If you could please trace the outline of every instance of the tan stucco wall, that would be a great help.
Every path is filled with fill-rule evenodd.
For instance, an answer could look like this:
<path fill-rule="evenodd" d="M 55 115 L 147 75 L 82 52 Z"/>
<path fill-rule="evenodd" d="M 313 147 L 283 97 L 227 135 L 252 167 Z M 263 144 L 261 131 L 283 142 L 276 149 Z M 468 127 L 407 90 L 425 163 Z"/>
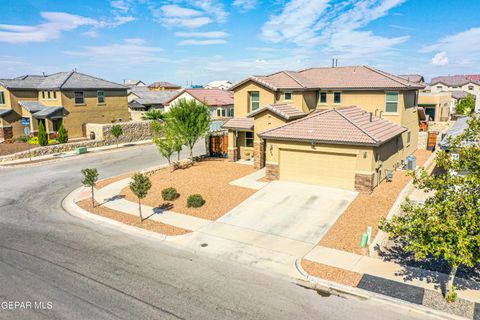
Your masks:
<path fill-rule="evenodd" d="M 15 112 L 15 114 L 12 118 L 11 124 L 13 128 L 13 137 L 24 136 L 24 127 L 21 123 L 21 117 L 30 117 L 31 128 L 33 131 L 37 130 L 37 120 L 32 117 L 30 113 L 25 110 L 19 105 L 18 101 L 37 101 L 38 97 L 37 91 L 33 91 L 13 90 L 15 91 L 10 91 L 11 103 L 12 108 Z"/>
<path fill-rule="evenodd" d="M 435 119 L 432 121 L 449 121 L 450 115 L 451 93 L 444 92 L 442 93 L 426 93 L 420 94 L 419 99 L 419 105 L 435 105 Z"/>
<path fill-rule="evenodd" d="M 53 97 L 53 92 L 55 92 L 55 99 L 51 98 L 52 99 L 48 99 L 48 95 L 47 92 L 49 91 L 38 91 L 38 101 L 47 106 L 61 106 L 62 102 L 61 97 L 61 92 L 59 91 L 50 91 L 50 96 Z M 45 99 L 42 98 L 42 92 L 45 92 Z"/>
<path fill-rule="evenodd" d="M 85 103 L 81 105 L 76 105 L 74 101 L 74 91 L 63 91 L 61 94 L 62 105 L 65 107 L 67 115 L 64 120 L 64 124 L 69 133 L 69 137 L 79 137 L 83 136 L 83 124 L 90 123 L 109 123 L 121 120 L 122 121 L 128 121 L 130 117 L 128 108 L 127 95 L 126 91 L 105 91 L 105 104 L 97 104 L 97 90 L 90 90 L 92 91 L 83 90 Z"/>
<path fill-rule="evenodd" d="M 252 110 L 249 110 L 250 106 L 249 103 L 249 91 L 259 91 L 260 97 L 260 107 L 269 104 L 275 103 L 276 99 L 274 92 L 264 87 L 258 85 L 251 81 L 249 81 L 234 90 L 234 113 L 235 117 L 244 117 Z"/>
<path fill-rule="evenodd" d="M 263 140 L 257 135 L 260 133 L 269 129 L 275 128 L 282 125 L 286 123 L 286 122 L 287 121 L 280 117 L 269 111 L 264 111 L 254 117 L 254 133 L 255 131 L 254 140 L 257 142 Z"/>

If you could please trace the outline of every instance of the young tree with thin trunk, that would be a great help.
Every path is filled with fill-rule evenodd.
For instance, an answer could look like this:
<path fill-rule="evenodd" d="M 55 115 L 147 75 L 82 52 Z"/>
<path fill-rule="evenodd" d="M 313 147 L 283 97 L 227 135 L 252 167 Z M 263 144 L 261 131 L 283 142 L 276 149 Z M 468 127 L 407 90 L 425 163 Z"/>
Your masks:
<path fill-rule="evenodd" d="M 424 204 L 417 204 L 408 200 L 403 207 L 405 214 L 395 217 L 389 221 L 381 221 L 380 229 L 386 231 L 391 238 L 405 240 L 404 251 L 412 252 L 417 260 L 424 260 L 430 257 L 444 260 L 450 264 L 451 268 L 446 288 L 446 297 L 448 301 L 455 301 L 456 293 L 453 285 L 458 267 L 462 265 L 473 268 L 480 260 L 480 117 L 477 116 L 468 121 L 469 127 L 464 133 L 453 139 L 449 139 L 448 148 L 449 152 L 442 150 L 437 153 L 436 164 L 441 169 L 439 174 L 429 176 L 424 169 L 417 174 L 413 173 L 414 183 L 417 188 L 429 192 L 433 191 L 433 195 L 426 200 Z"/>
<path fill-rule="evenodd" d="M 139 173 L 135 173 L 132 178 L 129 184 L 129 187 L 132 192 L 136 195 L 138 199 L 139 211 L 140 220 L 142 223 L 143 219 L 141 207 L 141 200 L 145 198 L 147 195 L 151 187 L 151 182 L 149 178 L 146 174 Z"/>
<path fill-rule="evenodd" d="M 119 145 L 119 137 L 123 134 L 123 130 L 121 125 L 116 124 L 111 127 L 110 132 L 116 139 L 117 149 Z"/>
<path fill-rule="evenodd" d="M 98 170 L 94 168 L 85 168 L 87 169 L 82 169 L 81 171 L 84 177 L 83 181 L 82 179 L 82 184 L 86 187 L 91 187 L 91 195 L 92 207 L 95 207 L 94 196 L 94 189 L 98 180 Z"/>
<path fill-rule="evenodd" d="M 180 99 L 169 111 L 168 113 L 172 123 L 175 133 L 180 139 L 190 150 L 190 157 L 193 161 L 193 148 L 197 141 L 208 132 L 210 124 L 210 110 L 208 106 L 195 100 Z"/>

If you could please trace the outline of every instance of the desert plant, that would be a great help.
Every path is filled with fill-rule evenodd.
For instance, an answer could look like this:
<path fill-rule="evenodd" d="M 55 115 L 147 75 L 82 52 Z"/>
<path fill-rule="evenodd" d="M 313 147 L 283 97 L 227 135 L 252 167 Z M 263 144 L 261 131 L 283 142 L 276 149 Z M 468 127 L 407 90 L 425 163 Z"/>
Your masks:
<path fill-rule="evenodd" d="M 197 208 L 202 206 L 205 204 L 205 200 L 203 198 L 200 194 L 192 194 L 194 195 L 190 195 L 187 199 L 187 207 Z"/>
<path fill-rule="evenodd" d="M 132 178 L 129 184 L 129 189 L 138 197 L 139 211 L 140 220 L 142 223 L 143 219 L 141 207 L 141 199 L 143 199 L 147 196 L 148 192 L 152 186 L 149 177 L 145 174 L 139 173 L 135 173 Z"/>
<path fill-rule="evenodd" d="M 169 118 L 172 124 L 175 135 L 179 137 L 182 142 L 187 145 L 190 151 L 190 157 L 193 161 L 193 148 L 198 139 L 207 134 L 210 124 L 210 110 L 208 106 L 195 100 L 180 99 L 169 111 Z"/>
<path fill-rule="evenodd" d="M 69 138 L 68 135 L 68 130 L 66 129 L 65 128 L 63 124 L 62 124 L 58 131 L 58 136 L 57 138 L 58 142 L 63 143 L 67 143 Z"/>
<path fill-rule="evenodd" d="M 177 152 L 179 161 L 180 156 L 180 152 L 183 145 L 183 141 L 181 136 L 177 132 L 175 128 L 173 120 L 171 118 L 167 118 L 165 122 L 159 127 L 155 127 L 154 143 L 156 144 L 158 149 L 162 156 L 166 158 L 171 167 L 171 157 L 174 152 Z"/>
<path fill-rule="evenodd" d="M 119 138 L 123 133 L 123 131 L 122 126 L 117 124 L 118 125 L 113 125 L 110 130 L 110 132 L 116 139 L 117 149 L 119 145 Z"/>
<path fill-rule="evenodd" d="M 94 168 L 85 168 L 87 169 L 82 169 L 81 171 L 84 177 L 83 181 L 82 179 L 82 184 L 87 187 L 91 187 L 91 195 L 92 207 L 95 207 L 94 196 L 94 187 L 95 187 L 98 180 L 98 170 Z"/>
<path fill-rule="evenodd" d="M 456 107 L 456 113 L 459 114 L 466 115 L 470 115 L 474 112 L 475 108 L 475 99 L 474 95 L 470 94 L 468 94 L 465 98 L 460 101 Z"/>
<path fill-rule="evenodd" d="M 172 187 L 170 187 L 162 190 L 162 192 L 161 192 L 163 200 L 168 201 L 172 201 L 178 198 L 179 196 L 179 195 L 176 189 Z"/>
<path fill-rule="evenodd" d="M 152 108 L 153 109 L 149 109 L 147 112 L 146 111 L 142 117 L 143 120 L 163 120 L 164 118 L 164 114 L 161 110 Z"/>
<path fill-rule="evenodd" d="M 48 144 L 48 137 L 47 133 L 43 124 L 44 123 L 40 121 L 38 125 L 38 144 L 42 146 L 47 146 Z"/>

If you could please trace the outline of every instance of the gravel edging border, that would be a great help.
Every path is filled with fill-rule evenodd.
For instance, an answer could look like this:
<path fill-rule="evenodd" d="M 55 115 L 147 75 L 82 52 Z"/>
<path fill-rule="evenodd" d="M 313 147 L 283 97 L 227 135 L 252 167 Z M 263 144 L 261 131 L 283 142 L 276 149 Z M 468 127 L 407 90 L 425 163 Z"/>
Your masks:
<path fill-rule="evenodd" d="M 437 317 L 441 319 L 464 320 L 469 318 L 462 317 L 433 309 L 420 305 L 414 304 L 407 301 L 358 288 L 351 287 L 331 281 L 312 276 L 305 271 L 301 265 L 301 257 L 295 260 L 295 266 L 297 270 L 304 278 L 298 280 L 300 285 L 307 286 L 311 288 L 327 292 L 338 295 L 346 295 L 355 297 L 364 300 L 373 300 L 397 307 L 401 307 L 407 310 L 416 312 L 425 315 Z"/>

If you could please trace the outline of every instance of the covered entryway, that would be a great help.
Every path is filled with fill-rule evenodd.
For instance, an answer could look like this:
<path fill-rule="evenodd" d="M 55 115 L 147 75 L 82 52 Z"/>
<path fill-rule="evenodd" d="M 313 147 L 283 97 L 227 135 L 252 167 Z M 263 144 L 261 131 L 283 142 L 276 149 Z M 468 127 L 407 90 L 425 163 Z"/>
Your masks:
<path fill-rule="evenodd" d="M 355 189 L 355 179 L 356 155 L 350 154 L 331 153 L 310 151 L 302 151 L 285 149 L 280 151 L 280 167 L 279 165 L 280 180 L 293 181 L 325 186 L 348 189 L 352 190 Z"/>

